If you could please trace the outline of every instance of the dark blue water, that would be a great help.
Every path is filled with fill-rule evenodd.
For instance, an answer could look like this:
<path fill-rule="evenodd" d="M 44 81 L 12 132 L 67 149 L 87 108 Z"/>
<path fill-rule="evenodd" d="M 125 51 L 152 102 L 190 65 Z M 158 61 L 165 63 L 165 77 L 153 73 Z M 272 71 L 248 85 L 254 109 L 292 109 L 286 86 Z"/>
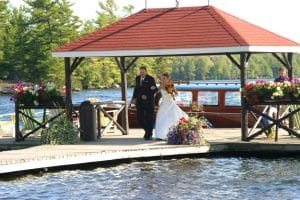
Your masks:
<path fill-rule="evenodd" d="M 64 171 L 56 173 L 50 173 L 37 176 L 29 176 L 6 182 L 0 182 L 0 199 L 102 199 L 138 199 L 142 200 L 161 199 L 221 199 L 225 200 L 232 199 L 258 200 L 263 199 L 267 200 L 300 199 L 300 157 L 296 158 L 265 159 L 251 158 L 225 158 L 166 160 L 127 164 L 109 168 L 98 168 L 93 170 L 79 171 Z"/>
<path fill-rule="evenodd" d="M 100 90 L 85 90 L 78 92 L 73 92 L 72 96 L 73 100 L 73 103 L 78 103 L 78 104 L 84 101 L 88 98 L 96 98 L 103 101 L 118 100 L 122 99 L 121 98 L 121 89 L 104 89 Z M 14 113 L 14 102 L 10 100 L 11 96 L 9 95 L 0 95 L 0 115 L 11 113 Z M 134 89 L 130 88 L 128 90 L 128 98 L 131 98 L 133 90 Z"/>
<path fill-rule="evenodd" d="M 10 100 L 11 96 L 7 95 L 0 95 L 0 115 L 9 113 L 13 113 L 14 111 L 14 102 Z"/>

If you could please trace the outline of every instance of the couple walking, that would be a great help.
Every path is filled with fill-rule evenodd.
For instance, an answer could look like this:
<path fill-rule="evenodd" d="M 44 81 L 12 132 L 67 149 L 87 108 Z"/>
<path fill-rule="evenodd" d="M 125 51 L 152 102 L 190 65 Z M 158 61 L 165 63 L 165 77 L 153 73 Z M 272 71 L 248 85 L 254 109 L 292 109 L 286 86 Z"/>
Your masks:
<path fill-rule="evenodd" d="M 145 131 L 144 138 L 146 140 L 152 140 L 154 120 L 153 118 L 154 108 L 154 98 L 160 91 L 162 96 L 162 101 L 160 105 L 156 116 L 155 125 L 155 139 L 166 139 L 170 127 L 177 124 L 181 117 L 187 117 L 186 113 L 183 112 L 176 104 L 173 98 L 177 93 L 174 87 L 168 74 L 164 73 L 161 77 L 160 83 L 160 87 L 158 89 L 155 82 L 153 77 L 147 74 L 147 69 L 143 65 L 140 69 L 140 74 L 136 77 L 135 81 L 135 86 L 131 103 L 136 105 L 137 111 L 137 118 L 139 123 Z"/>

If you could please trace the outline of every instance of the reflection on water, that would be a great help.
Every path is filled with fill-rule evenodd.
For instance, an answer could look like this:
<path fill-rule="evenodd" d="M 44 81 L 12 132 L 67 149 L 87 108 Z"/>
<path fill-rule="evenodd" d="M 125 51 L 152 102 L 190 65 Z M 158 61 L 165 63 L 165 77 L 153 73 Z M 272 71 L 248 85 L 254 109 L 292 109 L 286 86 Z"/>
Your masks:
<path fill-rule="evenodd" d="M 6 182 L 0 182 L 0 199 L 146 199 L 238 199 L 299 199 L 300 195 L 300 158 L 263 159 L 249 158 L 213 158 L 211 159 L 196 159 L 164 160 L 140 163 L 124 164 L 116 167 L 106 168 L 98 168 L 94 170 L 86 171 L 67 171 L 45 174 L 41 176 L 29 176 L 17 180 Z"/>

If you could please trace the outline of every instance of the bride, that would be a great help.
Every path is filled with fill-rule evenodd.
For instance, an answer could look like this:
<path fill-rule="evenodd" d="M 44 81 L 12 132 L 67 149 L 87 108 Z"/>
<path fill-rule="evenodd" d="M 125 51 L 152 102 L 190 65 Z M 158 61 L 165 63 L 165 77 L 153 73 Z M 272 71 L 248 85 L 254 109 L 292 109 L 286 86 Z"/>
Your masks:
<path fill-rule="evenodd" d="M 187 114 L 179 108 L 176 104 L 174 100 L 174 95 L 177 95 L 177 91 L 176 91 L 168 73 L 164 73 L 161 78 L 161 81 L 159 91 L 161 92 L 162 96 L 162 101 L 159 107 L 156 118 L 155 129 L 155 138 L 158 139 L 163 139 L 163 140 L 167 139 L 167 135 L 169 131 L 169 128 L 173 126 L 173 125 L 177 125 L 180 118 L 183 117 L 188 118 Z"/>

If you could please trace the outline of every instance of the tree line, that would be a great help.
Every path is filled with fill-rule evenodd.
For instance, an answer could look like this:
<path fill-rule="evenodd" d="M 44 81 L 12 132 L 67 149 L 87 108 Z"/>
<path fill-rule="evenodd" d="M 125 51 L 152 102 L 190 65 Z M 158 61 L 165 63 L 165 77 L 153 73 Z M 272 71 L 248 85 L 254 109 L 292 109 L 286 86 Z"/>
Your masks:
<path fill-rule="evenodd" d="M 134 8 L 131 4 L 120 8 L 113 0 L 109 0 L 99 1 L 97 15 L 95 19 L 84 21 L 74 14 L 72 10 L 72 3 L 68 0 L 23 0 L 24 5 L 18 7 L 14 7 L 10 5 L 8 0 L 1 0 L 0 5 L 0 80 L 35 82 L 45 82 L 52 81 L 59 85 L 64 85 L 64 61 L 60 58 L 53 58 L 51 53 L 58 47 L 81 36 L 89 33 L 113 23 L 118 20 L 131 14 Z M 190 56 L 186 57 L 160 57 L 140 58 L 137 62 L 129 71 L 127 76 L 129 85 L 134 84 L 134 79 L 138 71 L 138 66 L 141 64 L 147 66 L 150 74 L 157 78 L 164 72 L 169 72 L 174 80 L 186 80 L 239 79 L 239 69 L 231 63 L 229 59 L 225 56 Z M 75 88 L 94 88 L 111 87 L 120 84 L 120 72 L 113 58 L 88 58 L 83 61 L 73 74 L 73 84 Z M 281 65 L 271 54 L 259 54 L 251 57 L 247 71 L 248 78 L 272 78 L 277 75 L 277 70 Z M 294 69 L 295 76 L 299 76 L 300 55 L 296 55 L 294 61 L 295 71 Z"/>

